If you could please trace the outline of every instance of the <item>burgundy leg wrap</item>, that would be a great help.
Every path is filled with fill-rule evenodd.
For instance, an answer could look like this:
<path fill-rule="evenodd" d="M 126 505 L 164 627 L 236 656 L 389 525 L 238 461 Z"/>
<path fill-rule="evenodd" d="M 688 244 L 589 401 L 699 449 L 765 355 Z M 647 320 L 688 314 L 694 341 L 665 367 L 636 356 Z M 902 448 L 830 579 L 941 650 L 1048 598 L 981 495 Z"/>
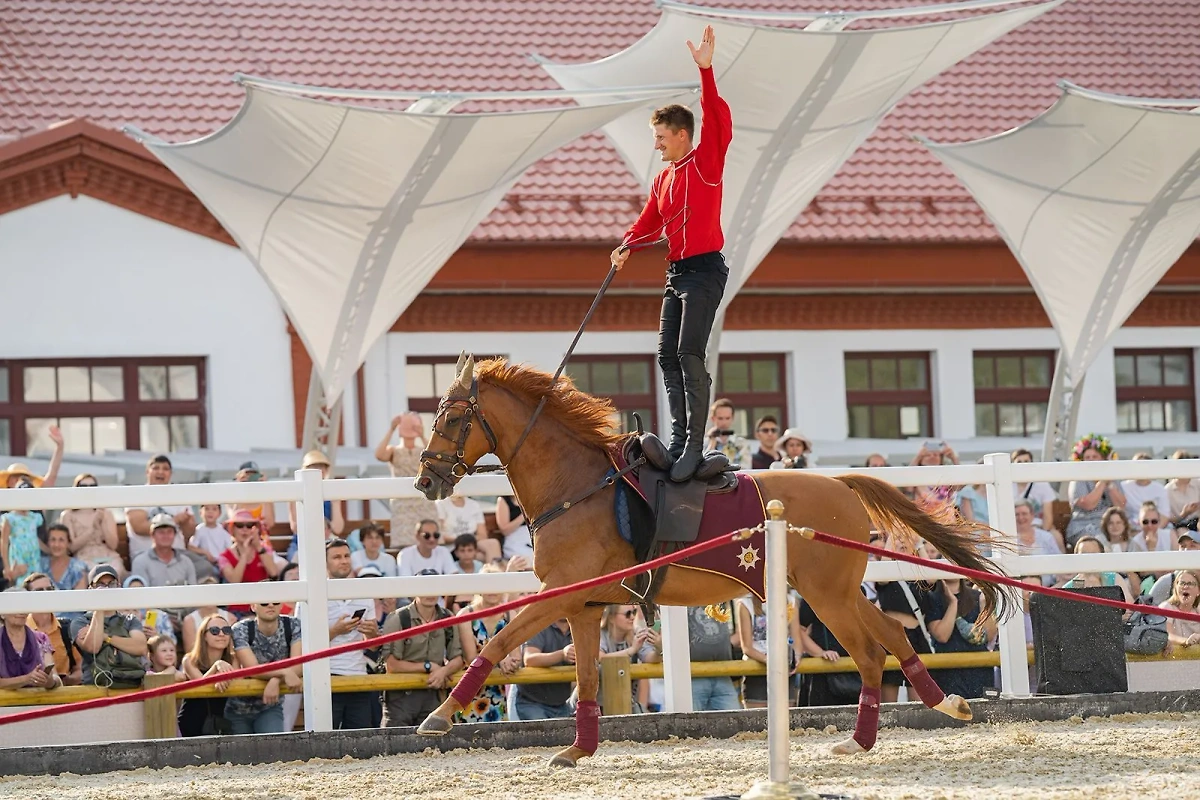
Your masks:
<path fill-rule="evenodd" d="M 901 663 L 903 673 L 926 707 L 934 708 L 946 698 L 944 693 L 932 678 L 927 669 L 916 654 Z"/>
<path fill-rule="evenodd" d="M 590 755 L 594 754 L 598 747 L 599 735 L 599 720 L 602 713 L 598 702 L 581 700 L 577 703 L 576 716 L 576 727 L 577 731 L 574 746 Z"/>
<path fill-rule="evenodd" d="M 494 664 L 480 655 L 473 660 L 467 670 L 450 695 L 463 708 L 467 708 L 477 695 L 485 680 L 491 674 Z"/>
<path fill-rule="evenodd" d="M 878 731 L 880 700 L 880 689 L 868 687 L 864 685 L 861 691 L 854 734 L 852 738 L 865 750 L 871 750 L 876 741 Z"/>

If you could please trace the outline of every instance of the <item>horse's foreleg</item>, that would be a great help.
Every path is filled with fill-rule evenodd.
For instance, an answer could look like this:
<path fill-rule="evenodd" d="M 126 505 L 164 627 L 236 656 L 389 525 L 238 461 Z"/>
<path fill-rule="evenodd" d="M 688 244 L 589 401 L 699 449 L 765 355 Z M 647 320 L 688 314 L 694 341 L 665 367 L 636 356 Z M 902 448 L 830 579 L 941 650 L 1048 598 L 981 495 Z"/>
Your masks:
<path fill-rule="evenodd" d="M 572 745 L 556 754 L 551 760 L 551 766 L 574 767 L 581 758 L 593 755 L 598 747 L 600 710 L 597 700 L 599 684 L 599 648 L 600 632 L 599 625 L 602 607 L 587 607 L 579 614 L 569 617 L 576 660 L 578 700 L 576 708 L 576 738 Z"/>
<path fill-rule="evenodd" d="M 426 718 L 416 732 L 422 735 L 443 735 L 453 727 L 453 715 L 464 708 L 473 700 L 496 665 L 507 655 L 539 631 L 547 627 L 557 619 L 561 619 L 562 609 L 557 607 L 548 607 L 543 603 L 534 603 L 521 609 L 507 626 L 489 641 L 468 667 L 466 671 L 446 700 Z"/>

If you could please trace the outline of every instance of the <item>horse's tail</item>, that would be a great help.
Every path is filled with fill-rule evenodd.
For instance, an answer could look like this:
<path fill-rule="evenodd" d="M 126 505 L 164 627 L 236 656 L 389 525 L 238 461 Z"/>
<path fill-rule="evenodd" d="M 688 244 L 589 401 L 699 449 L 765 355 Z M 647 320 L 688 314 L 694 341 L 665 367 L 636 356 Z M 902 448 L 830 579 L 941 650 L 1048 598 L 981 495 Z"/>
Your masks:
<path fill-rule="evenodd" d="M 912 546 L 916 537 L 923 539 L 954 564 L 992 574 L 1003 574 L 1001 568 L 981 553 L 981 545 L 994 545 L 993 530 L 981 524 L 963 519 L 957 515 L 952 507 L 934 516 L 919 507 L 891 484 L 877 478 L 860 475 L 846 475 L 837 477 L 855 493 L 880 531 L 904 535 Z M 983 597 L 980 622 L 989 619 L 1001 619 L 1007 616 L 1014 606 L 1012 593 L 1007 587 L 981 579 L 972 579 Z"/>

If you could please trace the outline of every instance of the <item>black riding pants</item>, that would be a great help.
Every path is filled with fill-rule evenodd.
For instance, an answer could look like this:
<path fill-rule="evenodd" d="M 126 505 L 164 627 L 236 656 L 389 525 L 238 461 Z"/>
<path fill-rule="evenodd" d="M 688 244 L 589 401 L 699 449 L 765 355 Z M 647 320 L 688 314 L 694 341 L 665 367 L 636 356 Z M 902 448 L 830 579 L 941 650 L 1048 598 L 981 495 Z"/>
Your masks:
<path fill-rule="evenodd" d="M 661 368 L 670 382 L 669 373 L 681 372 L 685 381 L 708 380 L 705 365 L 706 348 L 717 310 L 722 298 L 728 277 L 728 270 L 721 252 L 714 251 L 671 262 L 667 272 L 660 323 L 658 359 Z"/>

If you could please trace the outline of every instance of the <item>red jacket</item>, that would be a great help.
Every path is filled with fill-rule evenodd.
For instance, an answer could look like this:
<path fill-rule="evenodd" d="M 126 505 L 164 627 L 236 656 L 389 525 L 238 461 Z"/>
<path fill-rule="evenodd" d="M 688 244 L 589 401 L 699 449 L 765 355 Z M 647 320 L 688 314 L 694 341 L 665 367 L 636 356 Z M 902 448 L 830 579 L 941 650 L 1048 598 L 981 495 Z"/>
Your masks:
<path fill-rule="evenodd" d="M 668 261 L 676 261 L 691 256 L 720 250 L 724 243 L 720 217 L 721 213 L 723 174 L 726 156 L 732 137 L 732 118 L 728 104 L 718 95 L 712 67 L 700 70 L 702 119 L 700 141 L 690 153 L 668 166 L 654 178 L 646 205 L 638 218 L 625 235 L 623 242 L 631 245 L 646 244 L 658 238 L 665 231 L 668 237 Z"/>

